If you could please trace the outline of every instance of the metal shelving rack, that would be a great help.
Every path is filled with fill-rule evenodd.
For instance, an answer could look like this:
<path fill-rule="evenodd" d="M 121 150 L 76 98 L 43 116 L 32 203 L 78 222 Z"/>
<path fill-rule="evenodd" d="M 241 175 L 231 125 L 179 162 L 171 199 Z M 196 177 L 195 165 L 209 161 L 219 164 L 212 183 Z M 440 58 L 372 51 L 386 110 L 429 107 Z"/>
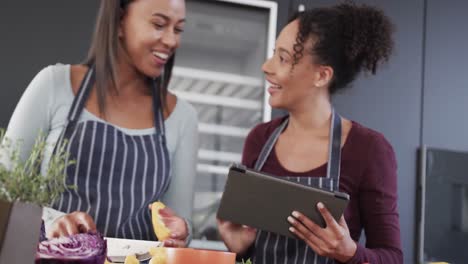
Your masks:
<path fill-rule="evenodd" d="M 173 77 L 171 81 L 170 90 L 179 97 L 191 103 L 197 109 L 199 121 L 200 144 L 198 152 L 197 181 L 195 200 L 194 204 L 195 210 L 194 220 L 195 228 L 195 237 L 214 239 L 213 223 L 207 225 L 207 220 L 213 216 L 217 209 L 219 200 L 221 196 L 229 166 L 233 162 L 241 162 L 242 149 L 245 139 L 251 128 L 262 121 L 263 99 L 264 90 L 262 79 L 228 73 L 217 72 L 176 66 L 173 71 Z"/>
<path fill-rule="evenodd" d="M 234 162 L 240 162 L 245 139 L 251 129 L 256 125 L 271 118 L 271 109 L 267 103 L 266 85 L 260 68 L 265 59 L 272 54 L 276 34 L 277 2 L 259 0 L 187 0 L 187 23 L 181 47 L 178 52 L 169 89 L 180 98 L 192 104 L 198 112 L 200 139 L 198 154 L 197 175 L 194 204 L 194 246 L 215 249 L 224 249 L 223 242 L 214 242 L 220 238 L 217 233 L 215 216 L 225 183 L 229 166 Z"/>
<path fill-rule="evenodd" d="M 231 139 L 226 143 L 233 142 L 242 143 L 252 127 L 262 121 L 263 100 L 263 80 L 255 78 L 225 73 L 179 67 L 175 67 L 170 89 L 180 98 L 187 100 L 196 107 L 199 115 L 199 131 L 203 138 L 198 154 L 200 161 L 197 170 L 201 173 L 215 173 L 225 175 L 227 171 L 227 165 L 214 165 L 213 160 L 222 164 L 241 161 L 241 148 L 237 147 L 233 150 L 231 144 L 219 145 L 223 142 L 215 142 L 217 137 L 226 137 Z"/>

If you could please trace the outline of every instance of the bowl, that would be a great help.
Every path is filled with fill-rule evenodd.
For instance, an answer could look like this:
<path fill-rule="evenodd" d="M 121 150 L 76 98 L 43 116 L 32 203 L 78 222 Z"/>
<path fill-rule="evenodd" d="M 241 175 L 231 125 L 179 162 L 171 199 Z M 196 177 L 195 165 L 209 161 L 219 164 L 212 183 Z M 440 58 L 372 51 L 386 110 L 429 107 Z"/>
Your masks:
<path fill-rule="evenodd" d="M 235 264 L 236 253 L 220 251 L 208 250 L 203 250 L 188 248 L 164 248 L 166 253 L 167 259 L 166 264 L 210 264 L 214 263 L 219 264 Z"/>

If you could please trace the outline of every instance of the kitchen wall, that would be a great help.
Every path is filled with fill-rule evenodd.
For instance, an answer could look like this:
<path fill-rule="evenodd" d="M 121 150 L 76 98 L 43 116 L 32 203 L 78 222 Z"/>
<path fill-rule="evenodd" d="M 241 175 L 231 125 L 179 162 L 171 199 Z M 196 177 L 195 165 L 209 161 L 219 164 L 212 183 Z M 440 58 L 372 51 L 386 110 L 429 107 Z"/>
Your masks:
<path fill-rule="evenodd" d="M 0 10 L 0 127 L 6 127 L 13 111 L 22 93 L 32 79 L 40 70 L 48 65 L 58 63 L 79 63 L 86 56 L 97 10 L 98 1 L 66 1 L 54 0 L 46 1 L 7 0 L 2 2 Z"/>
<path fill-rule="evenodd" d="M 468 7 L 468 2 L 461 0 L 442 1 L 428 0 L 427 5 L 426 28 L 424 46 L 425 62 L 423 72 L 423 93 L 421 141 L 424 145 L 441 149 L 455 150 L 464 152 L 468 151 L 468 123 L 466 119 L 466 113 L 468 109 L 468 51 L 468 34 L 466 28 L 468 21 L 466 14 Z M 428 169 L 427 182 L 432 180 L 435 191 L 431 193 L 426 193 L 427 208 L 426 221 L 431 223 L 426 226 L 426 248 L 430 248 L 434 255 L 451 257 L 457 264 L 456 260 L 467 260 L 466 242 L 468 238 L 468 230 L 464 229 L 460 232 L 453 219 L 468 219 L 468 212 L 462 209 L 468 202 L 468 179 L 466 162 L 464 158 L 459 166 L 453 166 L 452 163 L 444 162 L 440 164 L 444 172 L 449 172 L 444 175 L 432 175 Z M 459 178 L 463 180 L 454 181 L 450 178 Z M 445 233 L 438 236 L 437 230 Z M 449 160 L 453 163 L 457 158 Z M 432 171 L 438 171 L 435 167 Z M 443 178 L 443 184 L 439 183 Z"/>
<path fill-rule="evenodd" d="M 423 99 L 423 127 L 421 135 L 423 144 L 435 147 L 466 151 L 468 150 L 468 123 L 465 117 L 468 109 L 468 35 L 466 27 L 468 23 L 468 17 L 465 13 L 468 9 L 468 1 L 460 0 L 441 1 L 433 0 L 427 0 L 426 35 L 424 45 L 425 62 L 423 72 L 424 88 Z"/>

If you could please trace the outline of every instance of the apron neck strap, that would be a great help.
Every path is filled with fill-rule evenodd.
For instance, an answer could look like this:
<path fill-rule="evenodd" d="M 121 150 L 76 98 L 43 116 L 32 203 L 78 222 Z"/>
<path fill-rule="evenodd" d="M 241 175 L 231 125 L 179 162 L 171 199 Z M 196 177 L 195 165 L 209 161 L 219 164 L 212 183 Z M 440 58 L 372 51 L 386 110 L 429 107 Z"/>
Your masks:
<path fill-rule="evenodd" d="M 95 67 L 93 63 L 89 68 L 83 80 L 80 85 L 80 87 L 74 99 L 70 110 L 68 116 L 68 122 L 73 123 L 77 121 L 83 109 L 91 90 L 95 82 Z"/>
<path fill-rule="evenodd" d="M 329 154 L 327 166 L 327 178 L 331 178 L 338 183 L 340 174 L 341 156 L 341 138 L 342 134 L 341 117 L 332 108 L 332 115 L 330 124 L 329 145 Z M 256 170 L 261 170 L 265 163 L 272 150 L 278 139 L 281 134 L 287 126 L 289 122 L 289 117 L 284 120 L 280 126 L 276 128 L 265 144 L 260 153 L 259 157 L 256 162 L 254 168 Z"/>
<path fill-rule="evenodd" d="M 263 167 L 267 159 L 271 152 L 279 137 L 284 130 L 287 126 L 289 122 L 289 117 L 282 122 L 280 126 L 276 128 L 263 147 L 255 164 L 254 169 L 260 171 Z"/>
<path fill-rule="evenodd" d="M 85 106 L 85 105 L 96 79 L 95 66 L 93 63 L 89 68 L 86 74 L 74 99 L 70 110 L 68 116 L 68 125 L 74 126 L 77 122 Z M 164 119 L 162 111 L 159 84 L 158 79 L 152 80 L 153 92 L 153 101 L 154 119 L 154 123 L 156 130 L 156 134 L 164 135 L 165 128 L 164 123 Z"/>
<path fill-rule="evenodd" d="M 161 88 L 161 83 L 160 79 L 154 79 L 156 80 L 152 80 L 153 90 L 153 102 L 154 122 L 156 130 L 156 134 L 163 135 L 165 134 L 165 126 L 164 122 L 163 109 L 161 97 L 161 93 L 160 86 Z"/>
<path fill-rule="evenodd" d="M 334 109 L 332 109 L 332 118 L 330 126 L 329 143 L 329 156 L 327 166 L 327 177 L 337 181 L 339 180 L 340 173 L 341 157 L 341 143 L 342 131 L 341 120 L 340 116 L 336 113 Z"/>

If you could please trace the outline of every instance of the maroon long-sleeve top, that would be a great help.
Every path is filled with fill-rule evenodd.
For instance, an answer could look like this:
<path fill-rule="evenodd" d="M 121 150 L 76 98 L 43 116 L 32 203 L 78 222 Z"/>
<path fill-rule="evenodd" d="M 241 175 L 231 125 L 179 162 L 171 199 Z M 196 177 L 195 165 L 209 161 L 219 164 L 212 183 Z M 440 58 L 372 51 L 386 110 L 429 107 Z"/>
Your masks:
<path fill-rule="evenodd" d="M 342 150 L 341 162 L 340 191 L 348 193 L 351 199 L 344 214 L 352 239 L 358 241 L 364 228 L 366 239 L 365 247 L 359 244 L 355 255 L 348 263 L 356 264 L 369 263 L 376 264 L 383 263 L 387 264 L 398 263 L 403 263 L 403 256 L 401 248 L 399 218 L 397 207 L 397 168 L 394 151 L 392 147 L 382 134 L 365 127 L 356 122 L 352 122 L 352 127 Z M 282 117 L 257 126 L 251 131 L 246 140 L 243 153 L 243 164 L 250 168 L 253 168 L 262 148 L 271 134 L 284 121 Z M 278 176 L 307 176 L 322 177 L 326 175 L 327 163 L 321 166 L 305 173 L 290 172 L 281 165 L 273 149 L 261 171 Z"/>

